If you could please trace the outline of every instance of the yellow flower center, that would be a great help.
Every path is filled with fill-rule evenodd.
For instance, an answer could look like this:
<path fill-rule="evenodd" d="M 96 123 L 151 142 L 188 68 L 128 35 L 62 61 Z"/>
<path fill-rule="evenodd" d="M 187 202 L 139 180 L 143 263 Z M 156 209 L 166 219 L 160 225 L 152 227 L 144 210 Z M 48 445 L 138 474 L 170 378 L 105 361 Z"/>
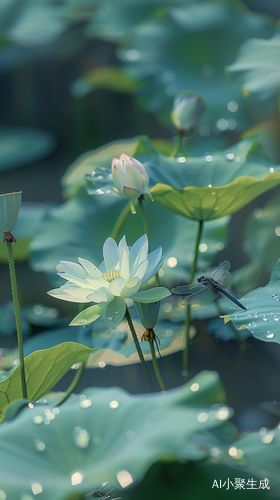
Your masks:
<path fill-rule="evenodd" d="M 120 276 L 120 272 L 118 271 L 112 270 L 114 271 L 109 271 L 101 275 L 100 277 L 103 278 L 109 282 L 111 282 L 116 278 Z"/>

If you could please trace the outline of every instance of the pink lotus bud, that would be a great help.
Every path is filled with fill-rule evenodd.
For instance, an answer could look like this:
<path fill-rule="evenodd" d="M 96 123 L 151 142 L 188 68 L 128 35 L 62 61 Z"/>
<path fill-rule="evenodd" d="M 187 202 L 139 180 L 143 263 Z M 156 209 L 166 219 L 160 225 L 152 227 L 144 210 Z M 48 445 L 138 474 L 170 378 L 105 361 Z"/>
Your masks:
<path fill-rule="evenodd" d="M 144 165 L 134 158 L 130 157 L 125 154 L 121 154 L 120 159 L 113 158 L 112 163 L 112 174 L 114 183 L 116 188 L 114 191 L 124 197 L 135 199 L 139 198 L 141 195 L 146 194 L 152 199 L 148 189 L 149 179 L 149 175 Z"/>
<path fill-rule="evenodd" d="M 200 95 L 194 92 L 190 91 L 179 91 L 175 96 L 173 104 L 173 109 L 171 114 L 171 118 L 173 123 L 178 130 L 182 135 L 190 135 L 192 132 L 201 114 L 205 112 L 207 105 Z"/>

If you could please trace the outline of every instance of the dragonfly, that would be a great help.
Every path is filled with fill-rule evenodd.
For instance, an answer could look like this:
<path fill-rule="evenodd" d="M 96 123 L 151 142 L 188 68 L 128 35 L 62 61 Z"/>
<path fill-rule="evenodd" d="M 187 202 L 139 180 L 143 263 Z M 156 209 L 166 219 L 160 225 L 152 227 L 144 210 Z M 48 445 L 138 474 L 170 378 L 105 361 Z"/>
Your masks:
<path fill-rule="evenodd" d="M 230 267 L 229 261 L 223 261 L 216 270 L 215 269 L 209 278 L 202 275 L 197 279 L 198 283 L 187 285 L 179 286 L 172 289 L 172 293 L 186 296 L 183 300 L 189 304 L 202 303 L 206 303 L 215 300 L 221 293 L 241 308 L 246 311 L 246 307 L 224 289 L 230 287 L 232 279 L 231 274 L 229 271 Z"/>

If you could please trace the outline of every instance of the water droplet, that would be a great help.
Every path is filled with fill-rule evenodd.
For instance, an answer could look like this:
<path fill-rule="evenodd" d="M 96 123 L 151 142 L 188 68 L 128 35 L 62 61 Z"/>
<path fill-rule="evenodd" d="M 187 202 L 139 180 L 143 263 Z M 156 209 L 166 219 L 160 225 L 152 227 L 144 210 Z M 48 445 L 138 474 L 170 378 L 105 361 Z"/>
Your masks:
<path fill-rule="evenodd" d="M 270 167 L 269 171 L 271 172 L 271 173 L 275 171 L 273 167 Z"/>
<path fill-rule="evenodd" d="M 197 419 L 199 422 L 203 422 L 202 423 L 207 421 L 208 419 L 208 413 L 204 412 L 203 412 L 199 414 L 198 414 Z"/>
<path fill-rule="evenodd" d="M 34 500 L 34 499 L 33 495 L 31 498 L 31 495 L 22 493 L 20 499 L 21 500 Z"/>
<path fill-rule="evenodd" d="M 205 158 L 206 161 L 209 162 L 213 161 L 213 156 L 211 155 L 206 155 Z"/>
<path fill-rule="evenodd" d="M 274 321 L 278 322 L 280 320 L 278 319 L 280 318 L 276 317 L 275 316 Z"/>
<path fill-rule="evenodd" d="M 211 447 L 209 454 L 210 452 L 210 456 L 214 457 L 218 457 L 222 455 L 222 451 L 218 448 L 217 447 L 213 447 L 212 449 Z"/>
<path fill-rule="evenodd" d="M 229 160 L 234 160 L 235 158 L 235 154 L 233 153 L 227 153 L 226 155 L 226 159 Z"/>
<path fill-rule="evenodd" d="M 216 245 L 217 250 L 223 250 L 224 246 L 224 243 L 222 242 L 218 242 Z"/>
<path fill-rule="evenodd" d="M 0 500 L 6 500 L 7 497 L 5 492 L 2 490 L 0 490 Z"/>
<path fill-rule="evenodd" d="M 106 363 L 103 361 L 99 361 L 99 363 L 98 364 L 101 369 L 104 369 L 106 367 Z"/>
<path fill-rule="evenodd" d="M 185 163 L 186 161 L 186 157 L 179 157 L 175 160 L 179 163 Z"/>
<path fill-rule="evenodd" d="M 270 431 L 271 432 L 267 433 L 261 437 L 261 441 L 265 444 L 270 444 L 272 441 L 274 437 L 275 433 L 276 432 Z"/>
<path fill-rule="evenodd" d="M 35 449 L 38 451 L 44 451 L 46 447 L 45 443 L 44 443 L 38 439 L 35 439 L 34 442 Z"/>
<path fill-rule="evenodd" d="M 199 385 L 198 383 L 193 383 L 190 388 L 192 392 L 196 392 L 198 391 L 200 386 Z"/>
<path fill-rule="evenodd" d="M 267 338 L 269 339 L 274 338 L 275 334 L 274 336 L 274 333 L 268 333 L 268 335 L 266 335 L 266 339 Z"/>
<path fill-rule="evenodd" d="M 44 420 L 42 416 L 40 415 L 38 415 L 33 418 L 33 423 L 37 424 L 41 424 L 43 421 Z"/>
<path fill-rule="evenodd" d="M 252 322 L 252 327 L 256 327 L 256 323 L 254 322 Z"/>
<path fill-rule="evenodd" d="M 80 402 L 80 407 L 83 408 L 88 408 L 92 406 L 92 401 L 90 399 L 86 399 Z"/>
<path fill-rule="evenodd" d="M 228 408 L 224 407 L 223 407 L 219 409 L 217 413 L 217 418 L 220 420 L 226 420 L 229 416 L 229 412 Z"/>
<path fill-rule="evenodd" d="M 264 315 L 263 320 L 263 321 L 267 322 L 268 320 Z"/>
<path fill-rule="evenodd" d="M 237 124 L 236 120 L 231 118 L 227 121 L 227 123 L 228 129 L 233 130 L 236 128 Z M 239 161 L 238 159 L 237 161 Z"/>
<path fill-rule="evenodd" d="M 78 448 L 84 449 L 88 447 L 90 439 L 90 435 L 89 434 L 86 430 L 81 428 L 82 427 L 76 426 L 73 432 L 73 436 L 74 442 Z"/>
<path fill-rule="evenodd" d="M 275 228 L 275 232 L 276 236 L 280 236 L 280 226 L 276 226 Z"/>
<path fill-rule="evenodd" d="M 260 208 L 255 208 L 253 211 L 254 216 L 258 218 L 262 216 L 262 209 Z"/>
<path fill-rule="evenodd" d="M 126 58 L 130 61 L 135 61 L 139 59 L 139 53 L 138 51 L 134 49 L 131 49 L 126 52 Z"/>
<path fill-rule="evenodd" d="M 205 253 L 208 249 L 208 248 L 207 244 L 203 243 L 202 242 L 199 246 L 199 250 L 201 253 Z"/>
<path fill-rule="evenodd" d="M 31 484 L 31 489 L 34 495 L 35 495 L 39 494 L 43 492 L 43 488 L 41 484 L 35 482 Z"/>
<path fill-rule="evenodd" d="M 71 483 L 73 486 L 76 485 L 81 484 L 84 478 L 83 474 L 79 472 L 76 472 L 72 474 L 71 479 Z"/>
<path fill-rule="evenodd" d="M 84 319 L 81 319 L 83 320 L 80 320 L 79 324 L 82 324 L 86 322 L 88 320 Z"/>
<path fill-rule="evenodd" d="M 114 400 L 109 403 L 109 407 L 112 409 L 115 409 L 119 407 L 119 402 L 115 400 Z"/>
<path fill-rule="evenodd" d="M 165 330 L 165 334 L 168 338 L 169 337 L 173 336 L 173 330 L 171 329 L 167 329 Z"/>
<path fill-rule="evenodd" d="M 166 262 L 168 267 L 173 268 L 175 268 L 176 267 L 178 262 L 176 257 L 170 257 L 166 260 L 168 261 Z"/>
<path fill-rule="evenodd" d="M 121 485 L 123 489 L 133 482 L 133 480 L 131 474 L 126 470 L 120 470 L 116 475 L 118 481 L 120 485 Z"/>
<path fill-rule="evenodd" d="M 214 192 L 210 193 L 214 196 L 216 195 L 216 192 Z"/>
<path fill-rule="evenodd" d="M 235 101 L 229 101 L 227 105 L 227 109 L 232 112 L 236 112 L 238 110 L 238 106 L 239 107 L 237 102 Z"/>
<path fill-rule="evenodd" d="M 216 122 L 216 124 L 217 128 L 222 131 L 226 130 L 228 126 L 228 123 L 226 119 L 222 118 L 220 119 Z"/>

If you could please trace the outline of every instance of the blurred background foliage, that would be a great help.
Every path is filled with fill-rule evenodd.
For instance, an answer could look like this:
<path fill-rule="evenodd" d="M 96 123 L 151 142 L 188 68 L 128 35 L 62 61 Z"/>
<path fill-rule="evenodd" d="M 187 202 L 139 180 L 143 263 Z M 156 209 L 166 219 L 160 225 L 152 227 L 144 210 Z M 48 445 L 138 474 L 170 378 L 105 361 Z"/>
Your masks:
<path fill-rule="evenodd" d="M 267 284 L 273 267 L 280 256 L 279 188 L 277 188 L 280 158 L 279 139 L 280 42 L 279 33 L 280 4 L 274 0 L 163 0 L 119 0 L 115 2 L 89 0 L 2 0 L 0 7 L 0 159 L 1 193 L 22 190 L 24 200 L 15 231 L 18 242 L 14 247 L 19 279 L 26 354 L 67 341 L 76 341 L 99 350 L 90 357 L 88 365 L 97 369 L 83 380 L 83 385 L 111 386 L 113 381 L 131 392 L 146 392 L 128 332 L 121 328 L 111 336 L 101 320 L 86 329 L 66 328 L 73 313 L 73 305 L 55 302 L 45 294 L 57 281 L 55 266 L 60 260 L 74 260 L 79 256 L 100 263 L 102 243 L 112 232 L 118 213 L 125 208 L 125 201 L 114 194 L 97 194 L 110 190 L 110 164 L 113 156 L 136 153 L 149 169 L 152 185 L 159 182 L 173 185 L 174 191 L 190 185 L 202 188 L 207 176 L 213 176 L 220 187 L 249 172 L 259 179 L 265 170 L 273 169 L 275 184 L 247 199 L 248 205 L 237 212 L 231 210 L 206 223 L 199 258 L 199 268 L 218 265 L 225 258 L 232 263 L 234 289 L 238 295 Z M 258 403 L 279 399 L 278 379 L 280 354 L 278 344 L 256 341 L 247 330 L 240 331 L 241 344 L 237 343 L 234 331 L 216 317 L 228 311 L 227 303 L 221 299 L 220 304 L 194 309 L 192 352 L 192 367 L 194 374 L 204 368 L 217 370 L 226 388 L 229 403 L 236 411 L 235 422 L 241 430 L 252 430 L 277 424 L 276 417 L 260 408 Z M 160 245 L 168 256 L 177 259 L 165 264 L 161 278 L 167 287 L 188 282 L 197 224 L 182 212 L 182 204 L 176 197 L 177 214 L 161 206 L 162 193 L 158 192 L 158 202 L 146 204 L 152 238 L 152 250 Z M 172 152 L 175 133 L 170 118 L 174 94 L 181 89 L 192 90 L 201 94 L 209 105 L 193 135 L 186 138 L 180 154 L 189 162 L 188 177 L 184 176 L 186 165 L 165 156 Z M 157 334 L 161 339 L 164 358 L 160 361 L 163 371 L 167 370 L 170 388 L 182 384 L 184 380 L 177 366 L 181 361 L 183 311 L 177 304 L 168 300 L 163 304 Z M 2 355 L 0 359 L 4 369 L 13 367 L 17 358 L 15 346 L 15 327 L 11 308 L 5 245 L 0 243 L 0 269 L 2 277 L 0 319 Z M 128 218 L 123 229 L 130 244 L 143 233 L 138 213 Z M 143 492 L 154 474 L 161 474 L 159 465 L 150 471 L 143 486 Z M 57 387 L 62 388 L 72 379 L 70 375 Z M 249 349 L 244 350 L 244 341 L 247 337 Z M 237 200 L 242 186 L 236 186 Z"/>

